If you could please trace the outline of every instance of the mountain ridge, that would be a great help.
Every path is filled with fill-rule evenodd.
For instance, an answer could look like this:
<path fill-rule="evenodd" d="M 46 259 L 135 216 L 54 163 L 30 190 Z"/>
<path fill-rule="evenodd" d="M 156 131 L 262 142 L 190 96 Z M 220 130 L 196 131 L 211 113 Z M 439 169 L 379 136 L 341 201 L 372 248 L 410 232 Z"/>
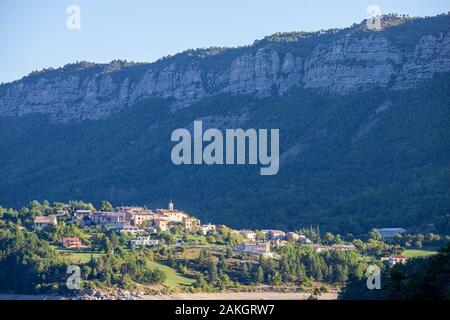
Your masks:
<path fill-rule="evenodd" d="M 47 114 L 55 122 L 79 121 L 87 119 L 104 119 L 113 113 L 151 97 L 173 98 L 173 110 L 187 106 L 206 97 L 221 93 L 248 94 L 264 97 L 274 93 L 282 95 L 296 88 L 308 88 L 341 94 L 378 87 L 396 90 L 414 87 L 419 80 L 431 78 L 434 73 L 450 71 L 450 15 L 442 15 L 430 18 L 419 18 L 384 17 L 385 27 L 379 31 L 364 30 L 365 22 L 348 28 L 306 33 L 299 32 L 275 34 L 254 42 L 251 46 L 232 48 L 215 48 L 190 50 L 150 63 L 132 63 L 116 60 L 108 64 L 84 63 L 67 65 L 61 68 L 34 73 L 20 80 L 0 86 L 0 116 L 18 116 L 35 112 Z M 416 29 L 421 30 L 409 41 L 402 39 Z"/>

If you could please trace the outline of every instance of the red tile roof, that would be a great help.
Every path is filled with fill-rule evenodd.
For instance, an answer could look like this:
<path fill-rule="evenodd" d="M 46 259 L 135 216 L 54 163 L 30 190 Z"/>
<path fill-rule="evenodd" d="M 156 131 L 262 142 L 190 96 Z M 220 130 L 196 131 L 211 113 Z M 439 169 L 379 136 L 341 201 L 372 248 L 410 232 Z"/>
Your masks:
<path fill-rule="evenodd" d="M 64 236 L 63 241 L 79 241 L 81 240 L 77 237 L 65 237 Z"/>

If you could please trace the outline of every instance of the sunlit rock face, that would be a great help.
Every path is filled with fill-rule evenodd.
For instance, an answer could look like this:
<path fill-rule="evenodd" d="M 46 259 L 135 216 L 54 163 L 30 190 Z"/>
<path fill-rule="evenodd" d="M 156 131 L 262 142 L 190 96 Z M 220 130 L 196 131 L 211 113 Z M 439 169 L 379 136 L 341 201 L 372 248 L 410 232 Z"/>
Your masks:
<path fill-rule="evenodd" d="M 80 121 L 88 119 L 104 119 L 111 114 L 149 97 L 173 98 L 174 111 L 179 107 L 186 107 L 202 98 L 222 93 L 243 94 L 266 96 L 273 94 L 283 95 L 295 88 L 307 88 L 343 95 L 359 90 L 366 90 L 374 87 L 395 90 L 414 87 L 420 80 L 431 78 L 435 73 L 450 71 L 450 16 L 440 16 L 433 18 L 410 20 L 387 27 L 378 32 L 366 30 L 359 25 L 341 30 L 309 34 L 282 34 L 277 38 L 273 36 L 256 42 L 252 46 L 240 48 L 213 50 L 215 49 L 188 51 L 150 64 L 134 64 L 115 61 L 109 64 L 77 63 L 55 70 L 46 70 L 32 74 L 20 80 L 0 86 L 0 116 L 19 116 L 31 113 L 47 113 L 54 122 Z"/>

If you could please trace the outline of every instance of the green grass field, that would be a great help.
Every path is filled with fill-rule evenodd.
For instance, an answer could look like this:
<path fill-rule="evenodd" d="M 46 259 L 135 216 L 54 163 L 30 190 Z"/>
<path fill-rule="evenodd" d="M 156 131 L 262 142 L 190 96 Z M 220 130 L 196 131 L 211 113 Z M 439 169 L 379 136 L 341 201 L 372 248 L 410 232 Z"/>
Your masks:
<path fill-rule="evenodd" d="M 406 257 L 407 258 L 411 258 L 427 256 L 432 255 L 437 253 L 437 251 L 433 249 L 407 249 L 402 252 L 402 255 Z"/>
<path fill-rule="evenodd" d="M 174 269 L 170 267 L 157 262 L 152 262 L 153 267 L 158 268 L 165 273 L 167 277 L 163 284 L 166 286 L 172 287 L 177 286 L 188 286 L 195 282 L 195 279 L 190 278 L 186 277 L 179 273 Z"/>

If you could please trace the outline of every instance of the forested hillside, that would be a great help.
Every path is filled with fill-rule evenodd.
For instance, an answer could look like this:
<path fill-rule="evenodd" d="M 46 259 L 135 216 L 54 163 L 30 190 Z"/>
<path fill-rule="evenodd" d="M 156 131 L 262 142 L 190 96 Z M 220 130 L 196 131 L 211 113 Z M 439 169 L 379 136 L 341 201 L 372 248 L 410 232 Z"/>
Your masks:
<path fill-rule="evenodd" d="M 392 15 L 383 17 L 383 28 L 379 31 L 367 30 L 365 22 L 344 29 L 315 32 L 280 33 L 264 38 L 247 47 L 191 50 L 150 63 L 132 63 L 116 60 L 109 64 L 77 63 L 33 73 L 23 79 L 0 86 L 0 205 L 19 208 L 32 200 L 66 201 L 70 199 L 80 199 L 98 204 L 102 200 L 110 200 L 114 205 L 133 204 L 164 206 L 171 197 L 178 207 L 208 222 L 221 223 L 235 227 L 296 229 L 313 225 L 335 232 L 359 234 L 375 227 L 433 227 L 443 234 L 450 231 L 450 17 L 444 14 L 435 17 L 409 18 Z M 179 128 L 192 128 L 193 120 L 203 120 L 203 127 L 230 128 L 280 129 L 280 172 L 273 176 L 259 176 L 259 166 L 175 166 L 170 159 L 172 130 Z"/>
<path fill-rule="evenodd" d="M 277 227 L 291 229 L 317 224 L 329 230 L 356 233 L 387 225 L 416 226 L 434 223 L 440 228 L 447 228 L 450 203 L 450 76 L 444 74 L 422 84 L 419 88 L 400 91 L 375 90 L 343 96 L 319 94 L 309 90 L 296 90 L 288 95 L 257 99 L 250 96 L 222 95 L 207 99 L 172 114 L 167 107 L 171 100 L 151 99 L 103 120 L 72 123 L 51 123 L 45 115 L 29 115 L 18 118 L 1 118 L 0 124 L 0 151 L 1 188 L 0 201 L 3 205 L 19 206 L 31 199 L 67 200 L 74 197 L 98 203 L 102 199 L 111 200 L 114 204 L 137 203 L 161 206 L 172 197 L 178 206 L 208 221 L 228 224 L 234 227 Z M 206 127 L 280 128 L 280 172 L 274 176 L 259 176 L 259 166 L 174 166 L 170 159 L 172 129 L 190 126 L 195 119 L 202 119 Z"/>

